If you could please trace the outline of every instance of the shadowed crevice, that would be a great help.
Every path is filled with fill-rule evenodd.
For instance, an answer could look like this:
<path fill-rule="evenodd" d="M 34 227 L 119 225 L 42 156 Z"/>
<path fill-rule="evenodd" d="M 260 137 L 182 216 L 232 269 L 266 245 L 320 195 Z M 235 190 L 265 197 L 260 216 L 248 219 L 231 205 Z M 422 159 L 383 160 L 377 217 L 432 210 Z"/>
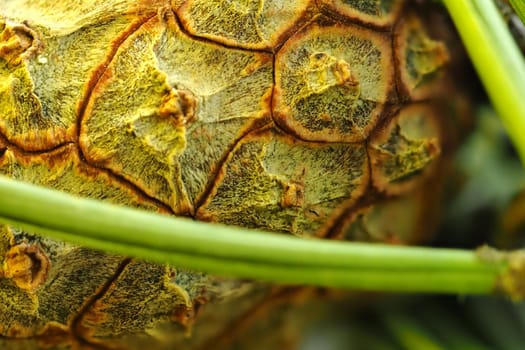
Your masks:
<path fill-rule="evenodd" d="M 91 168 L 95 169 L 99 172 L 105 173 L 108 176 L 113 179 L 117 182 L 122 186 L 129 189 L 139 197 L 153 203 L 158 207 L 164 211 L 169 213 L 175 215 L 174 211 L 169 205 L 154 197 L 148 194 L 141 188 L 130 181 L 120 174 L 116 173 L 109 169 L 92 164 L 85 159 L 80 157 L 82 163 Z"/>
<path fill-rule="evenodd" d="M 247 48 L 240 45 L 234 45 L 223 43 L 204 37 L 193 34 L 189 32 L 182 22 L 179 16 L 175 10 L 172 10 L 173 15 L 177 25 L 180 31 L 185 35 L 196 41 L 198 41 L 210 44 L 219 46 L 224 48 L 250 52 L 273 53 L 271 49 L 265 49 Z"/>
<path fill-rule="evenodd" d="M 274 124 L 270 118 L 266 123 L 265 120 L 267 119 L 263 117 L 254 120 L 252 124 L 245 129 L 237 138 L 226 150 L 221 157 L 217 163 L 215 170 L 209 177 L 209 180 L 206 185 L 200 196 L 196 198 L 194 206 L 194 215 L 196 215 L 200 208 L 204 205 L 211 194 L 216 185 L 216 181 L 225 165 L 229 157 L 240 142 L 248 135 L 254 132 L 260 131 L 269 128 L 274 127 Z"/>
<path fill-rule="evenodd" d="M 210 340 L 206 341 L 203 346 L 199 347 L 200 350 L 205 350 L 217 348 L 228 348 L 232 346 L 234 339 L 238 338 L 243 333 L 250 329 L 258 320 L 264 319 L 264 315 L 269 312 L 279 312 L 278 305 L 287 305 L 291 304 L 293 300 L 300 299 L 315 293 L 315 289 L 307 287 L 279 287 L 271 291 L 260 301 L 243 313 L 239 317 L 235 319 L 220 332 L 215 336 L 211 337 Z"/>
<path fill-rule="evenodd" d="M 111 43 L 110 51 L 103 62 L 94 69 L 90 79 L 87 84 L 84 95 L 78 103 L 77 112 L 77 119 L 76 123 L 77 129 L 77 139 L 80 140 L 81 129 L 82 123 L 85 117 L 86 110 L 93 93 L 93 92 L 116 55 L 117 51 L 126 40 L 134 33 L 140 29 L 143 25 L 156 16 L 156 13 L 139 19 L 133 23 L 118 37 Z M 81 155 L 84 151 L 79 147 Z"/>
<path fill-rule="evenodd" d="M 19 145 L 9 140 L 5 135 L 0 132 L 0 157 L 9 149 L 14 149 L 18 153 L 25 155 L 38 155 L 50 153 L 54 152 L 63 148 L 67 147 L 75 142 L 70 141 L 66 141 L 58 144 L 50 148 L 39 150 L 30 150 L 26 149 Z"/>
<path fill-rule="evenodd" d="M 115 271 L 114 275 L 106 281 L 102 287 L 90 298 L 86 302 L 81 308 L 78 313 L 73 319 L 70 327 L 72 336 L 81 344 L 92 346 L 98 349 L 110 349 L 102 345 L 92 341 L 86 338 L 86 334 L 89 330 L 82 325 L 82 321 L 84 316 L 93 306 L 98 300 L 102 298 L 112 285 L 121 275 L 126 267 L 133 260 L 130 258 L 124 258 Z"/>
<path fill-rule="evenodd" d="M 174 213 L 169 205 L 152 196 L 148 195 L 144 190 L 127 179 L 123 176 L 107 168 L 93 164 L 88 160 L 80 142 L 80 138 L 82 131 L 82 124 L 86 116 L 86 110 L 94 91 L 113 60 L 122 44 L 132 35 L 140 29 L 146 23 L 156 17 L 157 13 L 155 12 L 138 19 L 134 22 L 112 42 L 110 50 L 105 59 L 98 67 L 94 69 L 91 77 L 88 83 L 83 97 L 78 104 L 77 112 L 78 116 L 76 122 L 76 134 L 78 145 L 78 151 L 79 159 L 84 163 L 89 166 L 107 174 L 109 176 L 133 191 L 142 197 L 152 202 L 169 213 Z"/>

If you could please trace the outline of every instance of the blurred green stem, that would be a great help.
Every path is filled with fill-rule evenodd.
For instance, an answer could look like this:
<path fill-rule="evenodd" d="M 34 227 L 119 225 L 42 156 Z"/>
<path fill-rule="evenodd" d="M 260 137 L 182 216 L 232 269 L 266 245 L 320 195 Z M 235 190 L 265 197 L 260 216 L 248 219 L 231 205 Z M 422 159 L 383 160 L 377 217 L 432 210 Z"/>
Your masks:
<path fill-rule="evenodd" d="M 443 0 L 444 3 L 457 27 L 469 54 L 491 100 L 502 119 L 504 125 L 521 158 L 523 164 L 525 164 L 525 95 L 525 65 L 524 60 L 518 48 L 493 2 L 489 0 Z"/>
<path fill-rule="evenodd" d="M 475 252 L 453 249 L 438 249 L 302 239 L 296 237 L 199 222 L 183 218 L 177 218 L 109 204 L 91 199 L 85 199 L 0 176 L 0 221 L 34 232 L 105 251 L 227 276 L 257 279 L 288 284 L 300 284 L 388 291 L 484 294 L 492 292 L 501 275 L 507 276 L 509 264 L 505 255 L 490 251 L 479 254 Z"/>
<path fill-rule="evenodd" d="M 409 350 L 418 350 L 422 349 L 429 350 L 443 350 L 447 349 L 426 329 L 407 316 L 400 314 L 387 314 L 382 316 L 382 319 L 386 327 L 402 349 Z"/>
<path fill-rule="evenodd" d="M 522 0 L 511 0 L 509 1 L 517 15 L 519 16 L 522 22 L 525 22 L 525 2 Z"/>

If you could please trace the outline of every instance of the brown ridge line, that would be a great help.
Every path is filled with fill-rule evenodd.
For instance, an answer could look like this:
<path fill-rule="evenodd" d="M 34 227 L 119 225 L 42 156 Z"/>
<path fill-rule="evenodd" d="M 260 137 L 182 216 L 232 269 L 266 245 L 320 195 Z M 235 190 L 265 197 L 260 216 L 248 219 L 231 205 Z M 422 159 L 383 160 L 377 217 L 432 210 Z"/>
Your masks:
<path fill-rule="evenodd" d="M 383 203 L 388 200 L 396 198 L 396 195 L 386 195 L 378 191 L 373 185 L 370 178 L 367 188 L 366 193 L 371 193 L 371 196 L 360 196 L 355 203 L 342 210 L 340 214 L 335 219 L 330 227 L 326 230 L 326 234 L 319 238 L 335 240 L 340 240 L 343 233 L 343 225 L 347 224 L 351 220 L 355 220 L 351 216 L 360 210 Z"/>
<path fill-rule="evenodd" d="M 201 193 L 194 201 L 194 207 L 193 214 L 194 218 L 199 210 L 206 202 L 215 187 L 215 182 L 223 168 L 229 156 L 233 150 L 248 134 L 262 130 L 271 127 L 280 131 L 284 134 L 303 142 L 318 143 L 334 143 L 329 141 L 315 141 L 303 139 L 297 135 L 281 127 L 275 120 L 273 111 L 274 99 L 274 91 L 276 83 L 275 72 L 275 63 L 277 53 L 288 39 L 276 45 L 275 51 L 262 49 L 250 49 L 222 43 L 206 38 L 197 36 L 190 33 L 186 29 L 176 11 L 172 9 L 173 16 L 181 32 L 194 40 L 217 45 L 225 48 L 243 50 L 241 51 L 268 53 L 272 56 L 272 83 L 271 92 L 268 100 L 269 114 L 271 122 L 260 125 L 256 124 L 265 117 L 257 118 L 231 145 L 224 153 L 219 160 L 215 169 L 210 175 L 210 179 Z M 288 36 L 290 37 L 294 35 L 301 30 L 312 23 L 320 14 L 316 14 L 312 18 L 298 28 Z M 353 142 L 347 144 L 356 144 L 361 142 Z"/>
<path fill-rule="evenodd" d="M 176 9 L 171 9 L 178 26 L 182 33 L 195 40 L 220 46 L 226 48 L 252 52 L 260 52 L 276 54 L 285 43 L 293 36 L 307 26 L 313 23 L 318 17 L 323 16 L 336 22 L 342 22 L 347 25 L 354 25 L 377 32 L 391 32 L 394 24 L 384 24 L 382 25 L 364 21 L 354 18 L 339 16 L 325 7 L 327 6 L 320 6 L 317 0 L 312 0 L 307 7 L 308 8 L 317 10 L 312 16 L 312 17 L 297 27 L 292 26 L 291 31 L 287 30 L 283 40 L 280 36 L 279 40 L 274 47 L 268 48 L 251 48 L 240 45 L 228 44 L 205 37 L 190 33 L 179 16 Z"/>
<path fill-rule="evenodd" d="M 81 322 L 83 317 L 89 310 L 108 290 L 111 286 L 119 277 L 128 264 L 131 262 L 132 258 L 124 258 L 120 263 L 115 272 L 113 276 L 107 280 L 101 288 L 94 294 L 90 297 L 75 316 L 71 322 L 70 327 L 72 337 L 79 343 L 82 345 L 86 345 L 91 346 L 97 348 L 106 349 L 106 347 L 101 344 L 89 340 L 83 335 Z"/>
<path fill-rule="evenodd" d="M 175 213 L 171 207 L 167 204 L 160 200 L 148 194 L 141 188 L 121 175 L 112 171 L 112 170 L 92 164 L 84 159 L 80 159 L 81 162 L 87 166 L 98 170 L 104 173 L 115 180 L 123 186 L 128 188 L 132 191 L 137 195 L 153 203 L 160 208 L 164 210 L 170 214 L 175 215 Z"/>
<path fill-rule="evenodd" d="M 270 50 L 258 49 L 250 49 L 223 44 L 209 39 L 196 36 L 188 32 L 182 23 L 176 11 L 172 9 L 172 13 L 177 24 L 182 33 L 193 39 L 207 43 L 215 44 L 222 47 L 252 52 L 258 52 L 271 54 L 272 60 L 272 85 L 270 94 L 268 100 L 268 111 L 270 118 L 270 122 L 259 125 L 265 118 L 264 116 L 255 119 L 250 126 L 248 126 L 226 150 L 218 161 L 214 171 L 210 175 L 209 180 L 201 193 L 194 201 L 194 205 L 193 216 L 195 217 L 198 211 L 204 204 L 207 200 L 215 187 L 215 181 L 218 177 L 231 153 L 235 148 L 248 134 L 271 127 L 277 128 L 273 115 L 273 99 L 275 84 L 275 65 L 276 53 L 274 53 Z"/>
<path fill-rule="evenodd" d="M 265 53 L 272 56 L 272 84 L 269 107 L 270 121 L 269 123 L 264 123 L 265 116 L 257 118 L 249 125 L 225 151 L 218 161 L 214 171 L 212 171 L 203 191 L 194 200 L 192 217 L 195 218 L 198 211 L 204 204 L 207 200 L 215 187 L 215 182 L 223 168 L 223 167 L 232 151 L 244 137 L 253 132 L 264 129 L 272 125 L 273 119 L 271 107 L 273 96 L 273 89 L 275 85 L 274 74 L 274 68 L 275 54 L 270 49 L 260 49 L 246 48 L 241 46 L 231 45 L 215 41 L 211 39 L 194 35 L 187 30 L 175 9 L 171 8 L 171 12 L 178 28 L 181 32 L 183 34 L 196 41 L 219 46 L 228 49 L 240 50 L 238 51 Z"/>
<path fill-rule="evenodd" d="M 72 141 L 66 141 L 57 144 L 49 148 L 38 150 L 30 150 L 26 149 L 20 145 L 9 140 L 5 135 L 0 132 L 0 149 L 3 149 L 5 153 L 5 151 L 10 148 L 14 149 L 19 153 L 26 155 L 38 155 L 42 154 L 51 153 L 59 149 L 75 143 Z"/>
<path fill-rule="evenodd" d="M 394 29 L 401 17 L 396 18 L 396 21 L 390 25 L 382 27 L 382 30 L 372 26 L 371 27 L 363 25 L 358 21 L 351 21 L 346 18 L 344 20 L 335 16 L 323 7 L 319 5 L 317 0 L 312 2 L 318 12 L 302 25 L 290 34 L 286 40 L 276 46 L 276 49 L 272 56 L 272 63 L 273 67 L 272 72 L 272 90 L 270 100 L 270 114 L 271 118 L 274 123 L 274 128 L 295 139 L 306 143 L 329 144 L 338 144 L 357 145 L 367 141 L 372 133 L 376 130 L 382 119 L 385 119 L 385 112 L 391 109 L 392 106 L 396 106 L 400 101 L 398 89 L 397 72 L 394 72 L 394 89 L 388 92 L 387 100 L 381 103 L 374 101 L 382 106 L 381 114 L 377 120 L 376 124 L 362 140 L 358 141 L 336 141 L 314 140 L 305 139 L 291 129 L 280 124 L 274 117 L 274 92 L 276 88 L 276 62 L 277 56 L 285 44 L 291 37 L 304 30 L 309 26 L 313 24 L 318 23 L 323 20 L 323 17 L 336 23 L 342 22 L 347 26 L 355 26 L 374 31 L 393 34 Z M 393 68 L 397 70 L 395 63 L 395 53 L 393 49 L 394 43 L 391 39 Z"/>
<path fill-rule="evenodd" d="M 400 15 L 391 23 L 379 24 L 363 20 L 358 17 L 352 17 L 341 14 L 330 8 L 328 5 L 320 3 L 320 0 L 314 0 L 315 5 L 318 9 L 320 13 L 333 20 L 337 22 L 342 22 L 345 24 L 349 24 L 372 30 L 376 32 L 382 32 L 387 33 L 391 31 L 395 24 L 399 19 Z M 403 7 L 398 13 L 403 13 L 404 9 L 404 5 L 401 6 Z"/>
<path fill-rule="evenodd" d="M 431 98 L 423 98 L 419 100 L 412 99 L 408 99 L 403 101 L 399 101 L 399 104 L 393 103 L 384 104 L 384 108 L 374 127 L 370 131 L 366 138 L 363 140 L 365 143 L 368 150 L 368 143 L 376 134 L 381 132 L 385 127 L 387 127 L 392 118 L 396 117 L 399 114 L 406 108 L 419 105 L 423 106 L 427 106 L 431 103 L 436 101 Z"/>
<path fill-rule="evenodd" d="M 401 60 L 397 53 L 401 46 L 397 46 L 398 42 L 398 38 L 401 34 L 399 27 L 406 18 L 406 16 L 401 15 L 392 23 L 391 32 L 391 45 L 394 73 L 394 91 L 400 106 L 399 110 L 400 110 L 409 105 L 416 103 L 427 103 L 436 100 L 431 96 L 419 98 L 414 98 L 411 94 L 408 87 L 405 84 L 401 73 L 402 69 Z M 406 13 L 412 4 L 407 4 L 405 3 L 402 8 L 401 13 Z M 409 14 L 418 15 L 421 9 L 415 8 L 417 9 L 412 8 L 412 12 Z M 440 42 L 444 42 L 442 39 Z"/>
<path fill-rule="evenodd" d="M 392 118 L 398 114 L 403 109 L 409 106 L 428 103 L 428 100 L 425 99 L 420 101 L 415 101 L 409 100 L 405 101 L 401 101 L 399 107 L 395 104 L 388 104 L 384 110 L 377 123 L 364 141 L 364 145 L 367 159 L 368 172 L 369 176 L 366 190 L 363 192 L 368 195 L 357 198 L 353 204 L 343 209 L 339 215 L 334 219 L 332 224 L 327 229 L 325 235 L 321 238 L 334 239 L 338 239 L 338 237 L 342 232 L 341 230 L 342 226 L 354 212 L 378 203 L 378 201 L 382 201 L 397 197 L 398 195 L 387 194 L 387 193 L 381 191 L 374 186 L 373 179 L 374 172 L 372 164 L 372 158 L 369 153 L 369 142 L 372 137 L 386 126 Z"/>
<path fill-rule="evenodd" d="M 366 163 L 368 168 L 368 179 L 366 187 L 362 195 L 355 199 L 353 203 L 342 210 L 334 219 L 324 232 L 324 235 L 320 238 L 329 239 L 338 239 L 338 237 L 342 231 L 342 227 L 351 215 L 361 208 L 364 208 L 375 202 L 377 198 L 377 191 L 373 185 L 372 176 L 372 169 L 371 158 L 369 154 L 368 141 L 372 133 L 377 127 L 375 127 L 364 141 L 364 147 L 367 159 Z"/>
<path fill-rule="evenodd" d="M 86 87 L 84 95 L 79 102 L 77 109 L 77 138 L 80 138 L 82 120 L 85 116 L 87 106 L 91 98 L 93 92 L 100 80 L 114 58 L 118 50 L 125 40 L 138 30 L 144 24 L 156 16 L 156 12 L 146 17 L 140 18 L 129 26 L 125 31 L 111 43 L 111 49 L 105 60 L 96 68 L 94 69 L 91 77 Z"/>
<path fill-rule="evenodd" d="M 271 94 L 269 100 L 269 108 L 270 116 L 275 128 L 284 134 L 302 142 L 308 143 L 325 144 L 338 144 L 357 145 L 361 144 L 369 138 L 372 133 L 377 127 L 379 120 L 375 127 L 371 129 L 369 133 L 364 140 L 351 142 L 345 141 L 336 141 L 314 140 L 305 139 L 297 133 L 290 129 L 281 125 L 276 119 L 274 115 L 274 98 L 276 86 L 276 60 L 279 52 L 284 44 L 279 46 L 277 51 L 272 56 L 272 83 Z M 315 21 L 318 17 L 314 16 L 313 18 L 298 29 L 291 35 L 294 35 L 298 32 Z M 395 104 L 391 102 L 382 103 L 382 114 L 389 106 Z M 378 118 L 381 119 L 383 115 Z"/>
<path fill-rule="evenodd" d="M 187 36 L 196 41 L 205 42 L 203 43 L 213 44 L 225 48 L 230 49 L 234 49 L 242 51 L 267 53 L 272 54 L 274 52 L 270 49 L 262 49 L 250 48 L 244 47 L 240 45 L 233 45 L 224 43 L 190 33 L 184 25 L 178 14 L 173 8 L 172 11 L 175 20 L 180 31 Z"/>
<path fill-rule="evenodd" d="M 366 190 L 363 192 L 368 195 L 357 198 L 353 204 L 343 209 L 339 215 L 334 219 L 332 224 L 325 230 L 325 234 L 321 237 L 328 239 L 339 239 L 340 234 L 342 233 L 342 225 L 346 223 L 351 215 L 357 211 L 390 199 L 398 197 L 398 194 L 388 194 L 379 190 L 374 186 L 373 179 L 373 173 L 372 158 L 369 153 L 369 141 L 372 136 L 388 124 L 391 118 L 397 115 L 402 109 L 415 104 L 424 104 L 428 102 L 426 99 L 422 101 L 407 101 L 403 103 L 397 108 L 387 111 L 380 119 L 376 125 L 372 130 L 364 142 L 367 159 L 368 172 L 369 176 Z"/>
<path fill-rule="evenodd" d="M 244 138 L 248 135 L 255 132 L 259 131 L 264 130 L 271 127 L 275 127 L 275 124 L 271 118 L 268 123 L 264 123 L 265 116 L 254 119 L 251 125 L 246 128 L 237 138 L 225 151 L 217 163 L 215 170 L 210 175 L 209 180 L 201 194 L 195 199 L 193 215 L 194 219 L 198 211 L 204 204 L 207 200 L 211 194 L 216 185 L 215 181 L 219 176 L 231 153 Z M 259 125 L 262 121 L 263 123 Z"/>
<path fill-rule="evenodd" d="M 402 19 L 400 16 L 393 24 L 392 29 L 391 42 L 392 62 L 394 70 L 394 91 L 396 95 L 398 101 L 402 104 L 411 98 L 406 90 L 402 81 L 401 66 L 401 61 L 397 54 L 399 50 L 397 46 L 398 37 L 400 34 L 398 31 Z M 402 10 L 405 11 L 405 9 Z"/>
<path fill-rule="evenodd" d="M 303 139 L 298 135 L 287 129 L 281 126 L 276 119 L 274 115 L 274 98 L 276 86 L 276 62 L 277 56 L 281 49 L 288 40 L 313 22 L 319 16 L 316 14 L 308 21 L 298 28 L 286 38 L 283 42 L 276 46 L 275 51 L 272 55 L 272 84 L 271 91 L 269 99 L 269 111 L 270 117 L 273 123 L 273 128 L 276 129 L 284 134 L 289 136 L 300 141 L 307 142 L 316 142 L 312 141 Z M 317 3 L 313 5 L 317 7 Z"/>
<path fill-rule="evenodd" d="M 263 298 L 263 300 L 257 303 L 232 322 L 224 329 L 221 332 L 204 343 L 204 345 L 199 347 L 200 350 L 205 350 L 218 348 L 222 349 L 226 346 L 231 346 L 232 341 L 241 333 L 246 330 L 259 319 L 261 319 L 265 312 L 266 312 L 280 304 L 285 303 L 296 298 L 302 298 L 316 292 L 310 287 L 278 287 Z"/>
<path fill-rule="evenodd" d="M 122 176 L 111 171 L 105 168 L 98 167 L 84 160 L 80 157 L 80 162 L 85 166 L 96 169 L 103 172 L 124 187 L 128 188 L 140 197 L 154 204 L 160 208 L 171 214 L 174 214 L 173 210 L 168 205 L 154 197 L 151 196 L 146 193 L 138 186 L 129 181 Z M 11 148 L 23 155 L 38 155 L 51 154 L 69 146 L 70 145 L 74 145 L 78 153 L 80 153 L 78 145 L 75 142 L 69 141 L 59 144 L 48 149 L 35 151 L 31 150 L 27 150 L 11 142 L 0 133 L 0 157 L 4 155 L 7 150 Z"/>
<path fill-rule="evenodd" d="M 86 87 L 84 95 L 79 102 L 77 109 L 76 132 L 77 140 L 80 140 L 82 122 L 85 116 L 86 110 L 94 90 L 109 66 L 123 42 L 139 29 L 144 24 L 156 16 L 156 12 L 146 17 L 140 18 L 129 26 L 125 31 L 111 43 L 111 49 L 105 60 L 96 68 L 94 69 L 90 79 Z M 85 161 L 89 164 L 85 156 L 79 141 L 78 151 L 80 159 Z"/>
<path fill-rule="evenodd" d="M 362 141 L 349 142 L 339 141 L 311 140 L 303 138 L 297 133 L 290 129 L 281 125 L 276 119 L 274 115 L 274 98 L 276 86 L 276 62 L 277 56 L 284 45 L 291 37 L 295 35 L 302 30 L 316 21 L 324 13 L 320 12 L 321 13 L 316 14 L 305 23 L 301 26 L 297 28 L 294 32 L 289 35 L 289 37 L 276 47 L 276 51 L 272 55 L 272 83 L 271 94 L 269 100 L 269 107 L 270 117 L 274 125 L 274 129 L 278 130 L 284 134 L 293 138 L 299 141 L 307 143 L 327 144 L 336 143 L 340 143 L 352 145 L 355 144 L 360 144 Z M 313 4 L 317 7 L 317 3 Z"/>
<path fill-rule="evenodd" d="M 396 114 L 404 107 L 411 104 L 411 103 L 398 104 L 394 102 L 388 102 L 380 103 L 378 102 L 382 109 L 374 127 L 360 140 L 356 141 L 348 141 L 340 140 L 336 141 L 324 140 L 314 140 L 306 139 L 302 137 L 288 127 L 281 126 L 280 123 L 274 120 L 273 110 L 270 111 L 271 118 L 274 123 L 274 128 L 280 131 L 284 134 L 304 143 L 323 144 L 333 144 L 356 145 L 361 145 L 369 140 L 379 127 L 384 124 L 384 120 Z M 426 99 L 421 101 L 412 101 L 415 102 L 426 102 Z M 273 93 L 272 95 L 271 105 L 273 105 Z M 391 112 L 396 108 L 394 107 L 399 107 L 395 112 Z"/>
<path fill-rule="evenodd" d="M 411 102 L 410 97 L 403 90 L 402 86 L 403 86 L 400 69 L 400 61 L 397 56 L 396 43 L 396 31 L 398 28 L 399 24 L 403 19 L 403 15 L 399 15 L 391 24 L 388 28 L 390 35 L 391 62 L 393 70 L 393 88 L 388 93 L 388 98 L 393 99 L 384 103 L 382 112 L 375 125 L 370 131 L 366 138 L 366 143 L 367 155 L 368 157 L 368 141 L 379 129 L 383 127 L 386 122 L 386 120 L 397 114 L 404 107 Z M 402 14 L 406 11 L 407 5 L 403 3 L 400 13 Z"/>
<path fill-rule="evenodd" d="M 371 129 L 366 139 L 366 143 L 367 157 L 368 155 L 368 140 L 384 126 L 387 122 L 386 120 L 391 118 L 401 110 L 412 102 L 411 97 L 403 89 L 403 84 L 401 74 L 401 63 L 399 58 L 397 55 L 398 50 L 396 48 L 398 31 L 400 23 L 404 20 L 402 14 L 406 12 L 408 6 L 405 2 L 400 11 L 401 15 L 398 15 L 388 29 L 390 33 L 391 62 L 394 71 L 393 74 L 393 89 L 389 93 L 396 102 L 385 103 L 382 114 L 377 121 L 376 125 Z M 370 165 L 370 177 L 373 176 L 371 172 L 372 168 Z M 368 160 L 370 164 L 370 156 Z"/>
<path fill-rule="evenodd" d="M 369 195 L 377 193 L 373 185 L 372 178 L 372 172 L 371 157 L 369 156 L 368 145 L 368 140 L 365 143 L 365 150 L 367 159 L 368 177 L 366 188 L 363 193 L 369 194 L 367 195 L 363 194 L 355 200 L 355 202 L 342 210 L 334 219 L 331 225 L 326 229 L 324 235 L 320 238 L 327 239 L 338 239 L 342 231 L 343 226 L 352 215 L 354 213 L 361 208 L 365 208 L 376 201 L 376 195 Z"/>
<path fill-rule="evenodd" d="M 286 131 L 281 128 L 278 124 L 275 118 L 274 113 L 274 97 L 276 86 L 276 66 L 277 52 L 273 54 L 272 55 L 272 82 L 271 93 L 269 99 L 269 109 L 270 117 L 273 122 L 275 126 L 275 128 L 279 128 L 281 130 L 286 133 Z M 282 46 L 281 46 L 277 49 L 280 50 Z"/>
<path fill-rule="evenodd" d="M 78 104 L 77 113 L 78 114 L 76 124 L 77 130 L 77 140 L 80 140 L 81 128 L 82 122 L 85 117 L 86 110 L 94 90 L 114 58 L 118 50 L 125 40 L 142 27 L 146 23 L 155 17 L 158 13 L 151 13 L 147 16 L 140 18 L 129 26 L 122 34 L 111 43 L 111 49 L 105 60 L 94 70 L 86 88 L 84 95 Z M 124 177 L 106 168 L 92 164 L 88 161 L 79 142 L 77 148 L 80 160 L 89 166 L 104 172 L 143 197 L 153 202 L 173 215 L 174 213 L 170 206 L 156 198 L 149 195 L 142 189 Z"/>

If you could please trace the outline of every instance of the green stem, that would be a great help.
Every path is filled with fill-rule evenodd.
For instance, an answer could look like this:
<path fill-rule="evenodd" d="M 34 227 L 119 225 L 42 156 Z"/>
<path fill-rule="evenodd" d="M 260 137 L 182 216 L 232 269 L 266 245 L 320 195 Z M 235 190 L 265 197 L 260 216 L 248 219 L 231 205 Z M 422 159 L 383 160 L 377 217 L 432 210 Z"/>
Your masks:
<path fill-rule="evenodd" d="M 483 334 L 483 337 L 491 349 L 523 349 L 524 340 L 523 339 L 523 329 L 516 318 L 516 312 L 515 308 L 516 304 L 510 303 L 505 300 L 483 297 L 465 298 L 464 305 L 465 315 L 471 328 L 476 330 L 477 334 Z"/>
<path fill-rule="evenodd" d="M 443 306 L 438 304 L 433 304 L 428 307 L 422 308 L 419 312 L 416 320 L 427 329 L 432 330 L 433 334 L 445 343 L 446 350 L 488 350 L 491 349 L 475 336 L 477 335 L 471 333 L 472 330 L 457 318 L 457 314 L 444 311 Z M 499 325 L 494 325 L 495 327 L 499 327 Z"/>
<path fill-rule="evenodd" d="M 493 2 L 489 0 L 445 0 L 443 1 L 456 25 L 476 69 L 495 108 L 501 116 L 504 125 L 521 158 L 523 164 L 525 164 L 525 113 L 525 99 L 523 95 L 525 91 L 525 64 L 522 56 L 518 48 Z"/>
<path fill-rule="evenodd" d="M 525 2 L 522 0 L 511 0 L 509 1 L 517 15 L 520 17 L 521 21 L 525 23 Z"/>
<path fill-rule="evenodd" d="M 419 268 L 421 261 L 425 259 L 429 249 L 419 248 L 411 248 L 357 243 L 346 245 L 341 242 L 301 239 L 295 237 L 216 224 L 212 226 L 208 224 L 184 218 L 176 218 L 114 205 L 104 204 L 95 200 L 83 199 L 59 192 L 26 184 L 7 178 L 0 178 L 0 191 L 5 194 L 0 199 L 1 215 L 4 219 L 24 223 L 30 223 L 36 227 L 49 228 L 59 232 L 73 232 L 81 236 L 100 241 L 125 244 L 152 250 L 174 252 L 182 252 L 196 256 L 201 255 L 225 259 L 262 262 L 271 261 L 277 264 L 286 265 L 317 266 L 321 265 L 340 268 L 351 267 L 383 267 L 383 263 L 377 260 L 378 255 L 390 261 L 390 268 Z M 480 266 L 476 257 L 467 255 L 458 250 L 445 249 L 435 252 L 433 260 L 426 263 L 426 269 L 438 269 L 454 267 L 459 270 L 479 270 Z M 349 251 L 353 259 L 349 259 Z"/>
<path fill-rule="evenodd" d="M 471 251 L 364 244 L 307 239 L 192 221 L 109 204 L 94 200 L 75 197 L 71 195 L 6 178 L 0 176 L 0 221 L 55 238 L 97 249 L 227 276 L 258 279 L 289 284 L 300 284 L 391 291 L 459 293 L 488 293 L 492 291 L 501 273 L 506 271 L 507 261 L 489 254 L 481 255 Z"/>
<path fill-rule="evenodd" d="M 432 350 L 444 350 L 446 349 L 429 331 L 409 317 L 398 313 L 396 314 L 388 314 L 382 315 L 382 319 L 386 327 L 390 332 L 394 339 L 396 339 L 402 349 L 411 350 L 417 350 L 421 349 Z"/>
<path fill-rule="evenodd" d="M 329 287 L 348 288 L 377 291 L 450 293 L 459 294 L 487 294 L 492 290 L 495 274 L 484 272 L 456 271 L 452 268 L 439 270 L 427 269 L 423 266 L 418 269 L 391 269 L 387 266 L 380 268 L 362 268 L 358 262 L 357 267 L 337 268 L 324 266 L 282 265 L 276 264 L 272 261 L 264 262 L 257 262 L 214 257 L 148 249 L 136 246 L 80 237 L 66 233 L 23 225 L 18 227 L 30 228 L 32 232 L 40 232 L 54 238 L 76 243 L 80 243 L 84 246 L 161 263 L 167 263 L 175 266 L 188 268 L 229 277 L 249 278 L 291 285 L 313 285 Z M 0 221 L 7 222 L 3 217 Z M 392 261 L 386 259 L 387 264 Z M 352 258 L 351 252 L 348 257 Z"/>

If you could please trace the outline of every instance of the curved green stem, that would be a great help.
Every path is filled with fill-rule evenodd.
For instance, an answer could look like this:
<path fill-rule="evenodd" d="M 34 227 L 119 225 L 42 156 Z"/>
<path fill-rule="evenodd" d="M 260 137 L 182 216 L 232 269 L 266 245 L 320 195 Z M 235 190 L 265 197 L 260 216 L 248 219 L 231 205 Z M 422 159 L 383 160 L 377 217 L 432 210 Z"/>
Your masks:
<path fill-rule="evenodd" d="M 495 108 L 501 116 L 504 125 L 521 158 L 523 164 L 525 164 L 525 64 L 522 56 L 492 0 L 445 0 L 443 1 L 456 25 L 474 65 Z"/>
<path fill-rule="evenodd" d="M 0 222 L 11 224 L 31 231 L 101 250 L 233 277 L 252 278 L 288 284 L 301 284 L 389 291 L 463 293 L 488 293 L 492 291 L 500 275 L 507 270 L 507 260 L 499 258 L 481 258 L 476 252 L 451 249 L 438 249 L 327 241 L 308 239 L 192 221 L 109 204 L 90 199 L 86 199 L 6 178 L 0 176 Z"/>

